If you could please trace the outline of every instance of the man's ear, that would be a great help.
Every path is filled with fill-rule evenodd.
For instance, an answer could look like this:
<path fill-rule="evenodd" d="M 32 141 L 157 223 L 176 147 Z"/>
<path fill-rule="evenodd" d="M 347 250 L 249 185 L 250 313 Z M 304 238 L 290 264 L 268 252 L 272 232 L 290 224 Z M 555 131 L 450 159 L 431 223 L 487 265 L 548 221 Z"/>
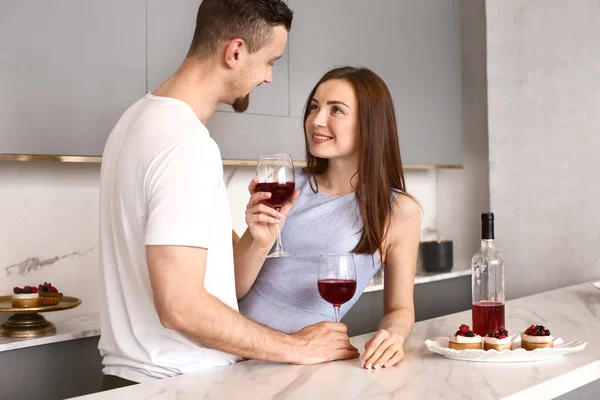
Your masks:
<path fill-rule="evenodd" d="M 230 68 L 234 68 L 238 64 L 242 58 L 246 50 L 244 40 L 240 38 L 236 38 L 228 42 L 225 48 L 225 62 Z"/>

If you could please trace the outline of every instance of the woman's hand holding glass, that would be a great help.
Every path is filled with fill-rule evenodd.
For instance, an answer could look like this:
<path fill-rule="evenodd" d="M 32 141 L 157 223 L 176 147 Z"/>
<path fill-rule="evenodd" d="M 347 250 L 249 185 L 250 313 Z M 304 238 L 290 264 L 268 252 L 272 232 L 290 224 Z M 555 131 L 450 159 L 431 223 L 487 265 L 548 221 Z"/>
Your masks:
<path fill-rule="evenodd" d="M 255 177 L 250 183 L 248 187 L 251 196 L 245 212 L 245 221 L 252 235 L 254 242 L 261 247 L 267 247 L 271 248 L 277 238 L 278 223 L 282 229 L 288 214 L 299 195 L 300 191 L 295 190 L 290 200 L 281 207 L 280 212 L 264 203 L 271 197 L 271 192 L 261 192 L 257 191 L 258 177 Z"/>
<path fill-rule="evenodd" d="M 361 363 L 361 367 L 368 369 L 378 369 L 382 367 L 388 368 L 400 362 L 404 356 L 403 346 L 404 340 L 401 336 L 384 329 L 380 329 L 370 340 L 365 343 L 365 353 L 363 356 Z"/>

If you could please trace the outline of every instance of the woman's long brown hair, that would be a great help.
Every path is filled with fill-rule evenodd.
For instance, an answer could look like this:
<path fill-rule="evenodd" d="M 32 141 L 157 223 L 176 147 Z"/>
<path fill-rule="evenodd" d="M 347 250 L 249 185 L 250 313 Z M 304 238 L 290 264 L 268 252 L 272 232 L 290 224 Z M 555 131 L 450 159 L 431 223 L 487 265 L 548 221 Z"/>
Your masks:
<path fill-rule="evenodd" d="M 356 195 L 363 224 L 360 239 L 352 252 L 359 254 L 374 254 L 378 249 L 382 258 L 384 254 L 382 246 L 388 231 L 392 208 L 393 191 L 412 197 L 407 194 L 399 146 L 397 126 L 393 102 L 387 85 L 377 74 L 366 68 L 343 67 L 331 70 L 322 77 L 310 93 L 306 102 L 303 116 L 306 152 L 307 173 L 311 189 L 315 192 L 319 191 L 314 176 L 322 173 L 327 169 L 328 160 L 311 155 L 306 130 L 306 121 L 311 111 L 311 102 L 318 87 L 323 83 L 330 80 L 344 80 L 352 85 L 357 99 L 359 135 L 358 184 Z"/>

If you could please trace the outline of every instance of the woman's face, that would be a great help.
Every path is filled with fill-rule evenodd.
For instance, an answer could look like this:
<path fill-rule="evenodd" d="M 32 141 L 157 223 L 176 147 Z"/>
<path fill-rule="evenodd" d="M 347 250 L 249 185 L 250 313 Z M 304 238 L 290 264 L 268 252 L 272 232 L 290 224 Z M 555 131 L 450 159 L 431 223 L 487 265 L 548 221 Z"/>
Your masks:
<path fill-rule="evenodd" d="M 328 159 L 357 156 L 359 148 L 358 121 L 358 106 L 356 97 L 353 87 L 346 80 L 327 80 L 318 87 L 310 104 L 310 113 L 304 125 L 311 154 L 316 157 Z"/>

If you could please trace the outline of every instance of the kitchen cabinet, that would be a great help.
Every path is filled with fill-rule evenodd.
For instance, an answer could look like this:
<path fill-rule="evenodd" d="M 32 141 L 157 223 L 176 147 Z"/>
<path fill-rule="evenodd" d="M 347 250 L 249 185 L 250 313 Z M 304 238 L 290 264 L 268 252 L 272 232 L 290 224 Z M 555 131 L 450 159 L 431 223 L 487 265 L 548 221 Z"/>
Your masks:
<path fill-rule="evenodd" d="M 310 90 L 325 72 L 335 67 L 347 65 L 368 67 L 381 76 L 389 87 L 395 103 L 403 162 L 410 164 L 462 165 L 462 111 L 461 68 L 460 0 L 423 0 L 419 1 L 407 0 L 290 0 L 289 4 L 294 11 L 294 23 L 290 38 L 290 108 L 292 116 L 299 117 Z"/>
<path fill-rule="evenodd" d="M 301 115 L 307 95 L 324 72 L 336 66 L 351 65 L 369 67 L 381 76 L 389 86 L 395 102 L 403 162 L 410 165 L 462 165 L 462 121 L 460 11 L 460 0 L 435 1 L 389 0 L 288 0 L 295 16 L 286 51 L 273 68 L 273 82 L 256 87 L 247 113 L 237 114 L 222 104 L 207 124 L 225 160 L 256 160 L 259 154 L 289 152 L 297 162 L 305 159 Z M 135 101 L 158 86 L 177 70 L 189 50 L 200 0 L 132 0 L 128 1 L 34 0 L 5 0 L 0 15 L 0 81 L 4 82 L 0 96 L 0 154 L 101 155 L 107 137 L 120 116 Z"/>
<path fill-rule="evenodd" d="M 118 0 L 91 1 L 73 0 L 48 1 L 44 0 L 6 0 L 2 2 L 0 16 L 0 109 L 0 154 L 100 155 L 107 137 L 120 116 L 126 108 L 145 93 L 146 84 L 145 25 L 145 0 L 130 0 L 125 2 Z"/>

